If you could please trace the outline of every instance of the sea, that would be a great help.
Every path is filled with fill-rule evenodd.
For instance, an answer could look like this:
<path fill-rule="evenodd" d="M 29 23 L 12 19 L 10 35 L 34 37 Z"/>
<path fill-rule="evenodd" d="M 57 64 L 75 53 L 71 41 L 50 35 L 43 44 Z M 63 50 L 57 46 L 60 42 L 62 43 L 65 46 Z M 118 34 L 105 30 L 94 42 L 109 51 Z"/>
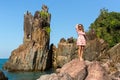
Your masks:
<path fill-rule="evenodd" d="M 6 61 L 8 61 L 8 59 L 0 59 L 0 71 L 1 69 L 7 78 L 8 76 L 8 80 L 35 80 L 39 78 L 41 77 L 39 76 L 46 74 L 50 74 L 54 72 L 54 70 L 52 69 L 46 71 L 40 72 L 9 72 L 5 70 L 2 69 L 4 68 L 2 68 Z"/>

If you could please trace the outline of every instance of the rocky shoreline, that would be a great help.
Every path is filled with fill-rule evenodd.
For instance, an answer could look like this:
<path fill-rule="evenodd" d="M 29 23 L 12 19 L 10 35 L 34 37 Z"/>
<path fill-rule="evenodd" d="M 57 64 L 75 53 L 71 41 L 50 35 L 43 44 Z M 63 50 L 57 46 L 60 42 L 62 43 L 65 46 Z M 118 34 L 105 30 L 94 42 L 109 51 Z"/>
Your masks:
<path fill-rule="evenodd" d="M 38 79 L 36 80 L 113 80 L 109 74 L 108 76 L 108 73 L 105 69 L 104 67 L 106 67 L 101 65 L 103 64 L 101 64 L 97 61 L 89 62 L 91 61 L 79 61 L 79 59 L 74 59 L 68 63 L 62 66 L 64 67 L 61 68 L 56 70 L 56 73 L 55 73 L 48 75 L 44 75 L 42 76 Z"/>
<path fill-rule="evenodd" d="M 24 35 L 23 44 L 18 47 L 17 49 L 13 50 L 9 59 L 5 64 L 3 67 L 5 70 L 12 71 L 42 71 L 52 68 L 57 69 L 57 70 L 57 73 L 54 73 L 50 75 L 46 75 L 42 76 L 38 80 L 83 80 L 109 80 L 119 80 L 120 76 L 120 43 L 119 43 L 111 48 L 109 48 L 107 43 L 102 39 L 97 38 L 95 35 L 96 34 L 90 34 L 92 33 L 87 34 L 88 38 L 87 44 L 85 48 L 83 58 L 84 56 L 85 61 L 81 61 L 81 62 L 76 59 L 77 57 L 77 52 L 78 48 L 76 45 L 76 39 L 75 39 L 72 37 L 67 39 L 62 38 L 58 44 L 58 47 L 57 47 L 53 44 L 49 45 L 50 39 L 50 25 L 51 15 L 48 11 L 48 7 L 44 5 L 43 5 L 41 11 L 36 11 L 34 15 L 34 17 L 28 10 L 26 14 L 24 14 Z M 62 69 L 58 69 L 56 68 L 60 68 Z"/>

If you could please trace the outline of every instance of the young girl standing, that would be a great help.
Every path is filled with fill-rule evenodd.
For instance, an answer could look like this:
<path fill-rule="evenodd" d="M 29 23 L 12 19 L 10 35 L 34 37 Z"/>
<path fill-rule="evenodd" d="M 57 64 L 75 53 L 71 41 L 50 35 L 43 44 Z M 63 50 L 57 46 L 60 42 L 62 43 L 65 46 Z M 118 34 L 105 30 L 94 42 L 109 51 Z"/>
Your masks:
<path fill-rule="evenodd" d="M 83 57 L 83 51 L 86 44 L 86 38 L 84 37 L 86 37 L 83 26 L 82 24 L 77 24 L 76 26 L 76 30 L 78 34 L 77 43 L 79 50 L 78 48 L 78 52 L 79 60 L 82 61 L 83 60 L 82 55 Z"/>

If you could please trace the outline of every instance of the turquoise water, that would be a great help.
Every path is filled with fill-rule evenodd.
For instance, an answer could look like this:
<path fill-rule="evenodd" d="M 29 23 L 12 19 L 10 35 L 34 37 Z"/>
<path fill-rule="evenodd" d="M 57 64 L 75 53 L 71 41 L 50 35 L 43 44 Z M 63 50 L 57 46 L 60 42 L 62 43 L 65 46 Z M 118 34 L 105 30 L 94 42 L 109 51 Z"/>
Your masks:
<path fill-rule="evenodd" d="M 45 74 L 49 74 L 53 72 L 53 70 L 51 69 L 47 71 L 41 72 L 8 72 L 2 69 L 2 67 L 4 64 L 8 59 L 0 59 L 0 71 L 1 69 L 8 78 L 8 80 L 34 80 L 38 79 L 41 75 Z"/>

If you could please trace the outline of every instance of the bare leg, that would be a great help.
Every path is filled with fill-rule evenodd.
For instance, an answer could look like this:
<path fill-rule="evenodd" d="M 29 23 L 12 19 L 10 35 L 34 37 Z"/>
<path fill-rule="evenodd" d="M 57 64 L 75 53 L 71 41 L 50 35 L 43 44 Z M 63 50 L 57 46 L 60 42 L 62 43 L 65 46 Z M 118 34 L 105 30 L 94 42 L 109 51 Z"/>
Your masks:
<path fill-rule="evenodd" d="M 80 57 L 81 55 L 81 60 L 83 60 L 82 56 L 83 58 L 83 54 L 84 46 L 81 46 L 81 50 L 80 54 L 81 52 Z"/>
<path fill-rule="evenodd" d="M 82 48 L 83 47 L 79 46 L 78 53 L 79 60 L 81 61 L 81 52 Z"/>

